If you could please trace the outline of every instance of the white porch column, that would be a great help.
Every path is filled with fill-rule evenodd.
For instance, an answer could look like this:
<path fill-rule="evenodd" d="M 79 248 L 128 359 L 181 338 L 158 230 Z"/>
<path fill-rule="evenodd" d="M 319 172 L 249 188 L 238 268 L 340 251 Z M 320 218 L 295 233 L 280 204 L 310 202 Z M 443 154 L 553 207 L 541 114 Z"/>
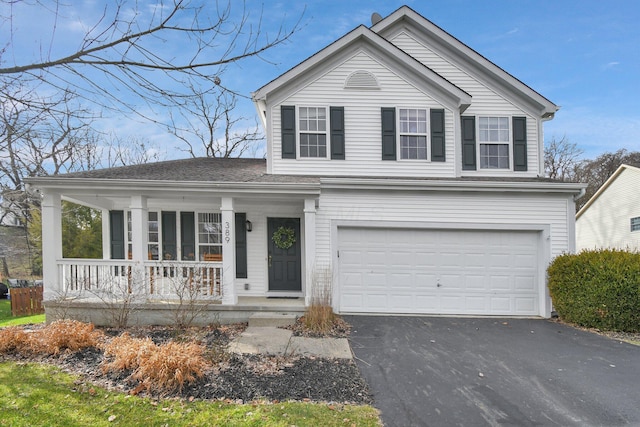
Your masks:
<path fill-rule="evenodd" d="M 134 262 L 133 273 L 134 293 L 144 291 L 144 269 L 143 262 L 148 259 L 147 239 L 148 237 L 148 219 L 147 198 L 144 196 L 131 196 L 131 200 L 130 211 L 131 209 L 132 251 L 131 257 Z M 125 215 L 125 234 L 126 232 L 127 223 Z"/>
<path fill-rule="evenodd" d="M 42 244 L 44 300 L 54 299 L 64 292 L 64 283 L 59 283 L 60 277 L 58 270 L 57 260 L 62 259 L 62 234 L 61 211 L 61 195 L 57 193 L 46 193 L 43 198 L 42 205 L 41 221 L 42 225 Z"/>
<path fill-rule="evenodd" d="M 221 205 L 222 227 L 223 281 L 223 293 L 222 304 L 234 305 L 237 304 L 237 296 L 235 290 L 235 219 L 233 203 L 233 198 L 223 196 Z"/>
<path fill-rule="evenodd" d="M 305 243 L 304 248 L 305 270 L 305 303 L 307 306 L 311 304 L 313 277 L 315 268 L 316 252 L 316 212 L 315 199 L 305 199 L 304 204 L 304 219 Z"/>
<path fill-rule="evenodd" d="M 111 227 L 109 215 L 110 215 L 110 211 L 107 209 L 101 209 L 102 225 L 102 247 L 103 259 L 107 260 L 111 258 L 111 238 L 110 227 Z"/>

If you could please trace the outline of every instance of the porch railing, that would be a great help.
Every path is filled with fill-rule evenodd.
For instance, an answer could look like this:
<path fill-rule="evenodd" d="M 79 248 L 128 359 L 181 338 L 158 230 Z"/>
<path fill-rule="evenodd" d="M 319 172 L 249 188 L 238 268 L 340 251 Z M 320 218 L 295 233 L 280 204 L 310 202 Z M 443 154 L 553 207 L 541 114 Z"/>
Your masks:
<path fill-rule="evenodd" d="M 223 297 L 222 276 L 222 262 L 172 261 L 146 261 L 142 264 L 127 260 L 105 260 L 65 259 L 58 261 L 58 277 L 61 296 L 70 297 L 82 295 L 90 297 L 92 295 L 103 297 L 108 294 L 116 298 L 133 294 L 153 299 L 212 299 L 217 300 Z"/>

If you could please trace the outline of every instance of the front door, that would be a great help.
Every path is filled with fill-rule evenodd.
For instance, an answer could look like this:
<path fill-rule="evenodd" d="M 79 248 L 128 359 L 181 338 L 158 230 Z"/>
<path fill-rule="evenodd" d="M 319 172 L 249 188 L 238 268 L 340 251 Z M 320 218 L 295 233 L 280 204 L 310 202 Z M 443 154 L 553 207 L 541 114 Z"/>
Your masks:
<path fill-rule="evenodd" d="M 300 219 L 296 218 L 268 218 L 268 260 L 269 282 L 269 291 L 282 291 L 297 292 L 301 291 L 301 250 L 300 225 Z"/>

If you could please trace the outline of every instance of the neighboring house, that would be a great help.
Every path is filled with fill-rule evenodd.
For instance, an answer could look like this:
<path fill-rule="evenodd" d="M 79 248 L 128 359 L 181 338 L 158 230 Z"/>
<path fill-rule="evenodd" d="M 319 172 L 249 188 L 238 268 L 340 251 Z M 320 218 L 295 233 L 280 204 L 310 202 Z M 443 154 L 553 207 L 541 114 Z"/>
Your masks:
<path fill-rule="evenodd" d="M 8 210 L 7 204 L 4 199 L 0 198 L 0 226 L 7 226 L 18 227 L 22 226 L 20 219 L 12 212 Z"/>
<path fill-rule="evenodd" d="M 94 288 L 108 276 L 131 281 L 132 271 L 144 279 L 147 302 L 172 298 L 167 281 L 204 274 L 203 282 L 217 284 L 203 292 L 229 310 L 246 305 L 250 296 L 257 309 L 265 309 L 267 297 L 297 298 L 306 305 L 330 281 L 333 307 L 339 313 L 408 313 L 465 315 L 550 316 L 551 303 L 545 281 L 545 270 L 552 257 L 574 249 L 574 198 L 585 186 L 543 179 L 543 123 L 552 118 L 559 107 L 408 7 L 403 7 L 370 27 L 360 26 L 251 94 L 267 135 L 267 159 L 187 159 L 29 180 L 43 191 L 44 281 L 49 296 Z M 103 210 L 104 260 L 66 260 L 61 257 L 60 198 Z"/>
<path fill-rule="evenodd" d="M 576 245 L 578 251 L 591 249 L 612 248 L 636 251 L 640 250 L 640 168 L 623 164 L 614 173 L 579 211 L 576 216 Z"/>

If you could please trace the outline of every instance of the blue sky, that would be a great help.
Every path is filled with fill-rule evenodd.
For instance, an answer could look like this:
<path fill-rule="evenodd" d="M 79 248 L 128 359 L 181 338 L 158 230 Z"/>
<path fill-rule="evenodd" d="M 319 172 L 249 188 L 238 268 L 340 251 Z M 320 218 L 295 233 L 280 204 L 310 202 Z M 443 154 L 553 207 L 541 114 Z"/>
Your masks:
<path fill-rule="evenodd" d="M 640 151 L 640 4 L 638 0 L 612 0 L 608 2 L 588 0 L 536 0 L 451 0 L 431 1 L 345 0 L 266 2 L 247 0 L 246 5 L 255 20 L 263 7 L 263 31 L 275 32 L 280 24 L 291 27 L 302 14 L 301 26 L 288 43 L 275 48 L 263 55 L 269 62 L 252 59 L 230 68 L 223 76 L 224 83 L 246 96 L 359 25 L 370 25 L 370 16 L 374 11 L 386 16 L 404 4 L 409 6 L 561 107 L 554 120 L 545 123 L 545 141 L 566 137 L 583 149 L 585 158 L 592 158 L 601 153 L 625 148 L 632 151 Z M 103 129 L 117 128 L 119 133 L 141 136 L 166 149 L 169 157 L 180 156 L 171 149 L 177 145 L 163 129 L 134 121 L 131 117 L 112 116 L 105 117 L 97 126 Z M 38 38 L 47 39 L 47 22 L 44 16 L 32 15 L 15 21 L 22 32 L 46 32 L 30 35 L 30 42 L 20 47 L 20 56 L 15 61 L 36 56 L 42 45 L 32 42 Z M 98 16 L 105 2 L 95 0 L 74 3 L 67 11 L 71 23 L 80 21 L 90 23 Z M 57 47 L 68 43 L 70 49 L 77 45 L 70 23 L 66 29 L 60 24 L 55 37 Z M 245 99 L 240 102 L 238 114 L 252 117 L 256 114 L 250 101 Z M 6 23 L 0 30 L 0 39 L 7 33 Z M 233 7 L 239 6 L 240 1 L 232 0 Z"/>

